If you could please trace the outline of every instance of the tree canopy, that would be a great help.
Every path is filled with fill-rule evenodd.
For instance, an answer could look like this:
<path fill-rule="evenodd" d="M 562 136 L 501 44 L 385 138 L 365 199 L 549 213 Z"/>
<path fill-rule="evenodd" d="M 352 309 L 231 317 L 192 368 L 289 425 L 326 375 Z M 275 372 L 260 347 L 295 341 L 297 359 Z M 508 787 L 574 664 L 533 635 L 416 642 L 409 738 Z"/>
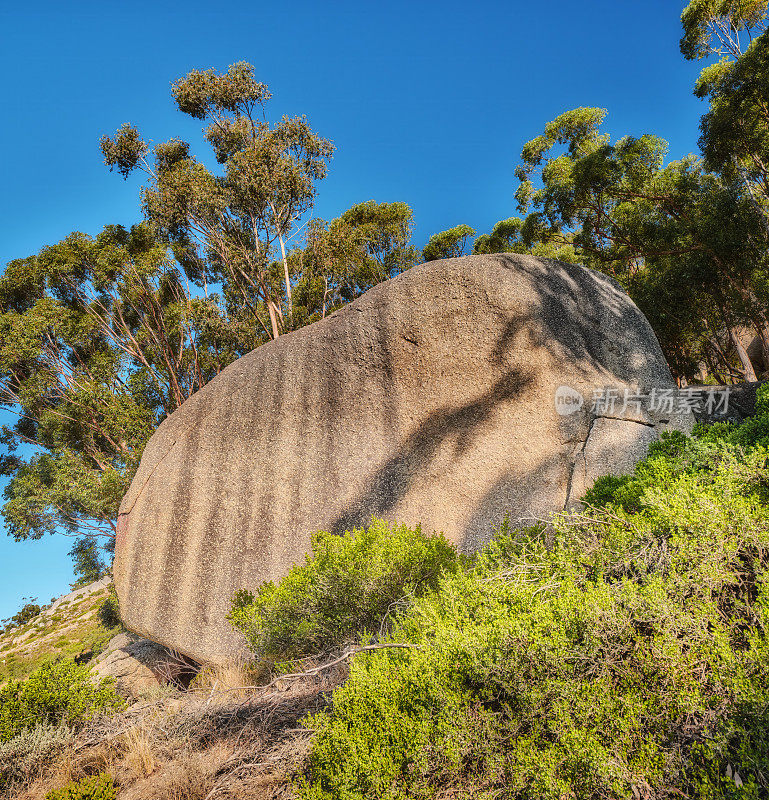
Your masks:
<path fill-rule="evenodd" d="M 520 217 L 510 217 L 476 239 L 473 252 L 523 252 L 585 264 L 617 278 L 647 315 L 679 380 L 710 379 L 724 382 L 757 377 L 745 343 L 753 336 L 759 344 L 765 365 L 769 365 L 769 122 L 769 35 L 765 33 L 767 2 L 720 0 L 693 0 L 683 11 L 681 50 L 687 59 L 709 59 L 693 89 L 698 96 L 709 99 L 710 107 L 702 119 L 700 143 L 703 155 L 666 162 L 668 144 L 655 134 L 627 135 L 613 142 L 602 129 L 607 110 L 588 106 L 567 111 L 546 124 L 542 133 L 524 145 L 515 173 L 518 183 L 515 195 Z"/>
<path fill-rule="evenodd" d="M 362 293 L 419 262 L 473 253 L 517 252 L 585 264 L 618 279 L 649 318 L 678 381 L 731 381 L 758 377 L 747 343 L 761 350 L 764 368 L 769 368 L 769 41 L 766 0 L 693 0 L 683 10 L 681 48 L 684 58 L 705 62 L 693 91 L 707 103 L 700 130 L 700 154 L 669 161 L 667 142 L 653 132 L 636 132 L 612 140 L 603 128 L 607 110 L 584 105 L 559 115 L 523 147 L 516 170 L 515 213 L 479 235 L 465 223 L 432 235 L 421 251 L 413 244 L 414 216 L 406 202 L 361 201 L 329 221 L 312 217 L 316 196 L 335 149 L 303 116 L 269 119 L 270 91 L 247 62 L 239 62 L 223 72 L 195 69 L 171 86 L 178 110 L 203 124 L 202 138 L 211 150 L 210 164 L 193 155 L 198 149 L 177 137 L 153 146 L 129 123 L 100 141 L 105 163 L 125 177 L 137 170 L 146 177 L 140 198 L 145 221 L 129 230 L 112 224 L 94 238 L 78 232 L 28 258 L 11 261 L 0 280 L 0 403 L 18 417 L 1 431 L 0 471 L 9 478 L 3 511 L 10 534 L 21 539 L 58 531 L 86 537 L 113 536 L 118 503 L 134 473 L 146 441 L 165 416 L 242 354 L 287 332 L 323 318 Z"/>
<path fill-rule="evenodd" d="M 145 221 L 129 230 L 113 224 L 94 237 L 77 232 L 27 258 L 10 262 L 0 280 L 0 403 L 18 417 L 16 423 L 2 428 L 0 470 L 9 478 L 3 510 L 8 532 L 19 540 L 62 531 L 78 538 L 71 552 L 80 574 L 92 574 L 99 558 L 93 546 L 98 537 L 114 538 L 118 506 L 138 465 L 145 443 L 161 421 L 235 359 L 285 332 L 320 319 L 375 285 L 418 262 L 418 252 L 412 244 L 413 212 L 405 202 L 359 202 L 330 222 L 308 218 L 334 146 L 313 132 L 304 117 L 286 118 L 272 125 L 266 119 L 267 87 L 255 79 L 252 66 L 239 62 L 224 73 L 194 70 L 173 85 L 172 94 L 180 111 L 208 123 L 203 133 L 221 170 L 213 171 L 190 154 L 190 144 L 174 139 L 151 148 L 132 125 L 123 125 L 114 137 L 102 137 L 101 148 L 107 165 L 126 176 L 138 168 L 148 177 L 141 195 Z"/>
<path fill-rule="evenodd" d="M 240 306 L 241 313 L 270 339 L 293 327 L 292 281 L 286 243 L 295 232 L 299 219 L 313 207 L 317 182 L 325 177 L 334 145 L 314 132 L 304 117 L 285 118 L 272 125 L 266 119 L 266 104 L 271 96 L 266 85 L 255 80 L 253 66 L 240 61 L 224 73 L 194 70 L 173 85 L 172 94 L 180 111 L 207 123 L 204 134 L 223 173 L 216 175 L 190 153 L 190 144 L 174 138 L 151 149 L 135 127 L 125 124 L 114 137 L 102 137 L 101 144 L 106 164 L 126 176 L 138 167 L 149 178 L 142 197 L 145 214 L 159 238 L 170 245 L 189 279 L 201 285 L 221 284 L 225 295 Z"/>

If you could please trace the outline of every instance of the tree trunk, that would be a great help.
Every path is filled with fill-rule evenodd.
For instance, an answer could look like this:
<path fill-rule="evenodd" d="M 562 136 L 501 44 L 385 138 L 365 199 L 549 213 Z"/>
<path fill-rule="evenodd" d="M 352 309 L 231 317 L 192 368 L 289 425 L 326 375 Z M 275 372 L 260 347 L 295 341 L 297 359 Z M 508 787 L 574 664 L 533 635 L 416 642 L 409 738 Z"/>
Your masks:
<path fill-rule="evenodd" d="M 268 300 L 267 304 L 272 328 L 272 335 L 275 341 L 280 335 L 280 331 L 277 316 L 275 310 L 274 303 L 272 300 Z"/>
<path fill-rule="evenodd" d="M 721 374 L 720 370 L 716 365 L 710 353 L 706 350 L 704 354 L 705 360 L 711 375 L 722 385 L 726 383 L 725 377 Z"/>
<path fill-rule="evenodd" d="M 757 381 L 757 377 L 752 364 L 746 350 L 740 340 L 734 327 L 730 327 L 729 330 L 730 337 L 743 367 L 744 377 L 746 381 L 753 382 Z"/>
<path fill-rule="evenodd" d="M 289 323 L 292 327 L 293 317 L 292 290 L 290 281 L 290 277 L 285 244 L 282 234 L 279 234 L 278 238 L 280 243 L 282 258 L 284 269 L 284 275 L 286 287 L 286 295 L 288 306 Z"/>
<path fill-rule="evenodd" d="M 769 325 L 767 325 L 767 321 L 759 317 L 752 320 L 757 333 L 761 346 L 763 365 L 763 371 L 769 370 Z"/>

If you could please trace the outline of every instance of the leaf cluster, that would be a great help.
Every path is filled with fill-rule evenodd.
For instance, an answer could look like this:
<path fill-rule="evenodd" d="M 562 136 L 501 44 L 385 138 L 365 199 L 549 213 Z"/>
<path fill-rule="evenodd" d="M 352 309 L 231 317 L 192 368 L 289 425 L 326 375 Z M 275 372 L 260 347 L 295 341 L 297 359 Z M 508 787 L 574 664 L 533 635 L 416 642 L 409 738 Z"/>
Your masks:
<path fill-rule="evenodd" d="M 447 258 L 455 258 L 463 255 L 469 238 L 475 235 L 476 230 L 464 223 L 442 232 L 432 235 L 422 252 L 422 257 L 424 262 Z"/>
<path fill-rule="evenodd" d="M 413 212 L 405 202 L 379 203 L 368 201 L 353 206 L 328 224 L 320 218 L 308 222 L 304 248 L 297 248 L 290 254 L 289 263 L 293 282 L 294 326 L 308 324 L 326 316 L 382 281 L 390 279 L 417 263 L 417 250 L 410 244 L 413 228 Z"/>
<path fill-rule="evenodd" d="M 156 241 L 145 224 L 129 230 L 110 225 L 95 238 L 77 233 L 29 258 L 11 262 L 0 280 L 0 404 L 17 415 L 19 421 L 0 430 L 4 450 L 0 470 L 12 480 L 6 487 L 4 513 L 10 534 L 18 538 L 35 538 L 64 526 L 73 532 L 101 535 L 113 531 L 117 507 L 138 463 L 144 444 L 162 418 L 252 345 L 217 295 L 198 296 L 164 246 Z"/>
<path fill-rule="evenodd" d="M 54 790 L 48 793 L 45 800 L 117 800 L 117 790 L 111 777 L 105 773 L 94 776 L 85 778 L 79 781 L 73 781 L 62 789 Z"/>
<path fill-rule="evenodd" d="M 113 682 L 109 679 L 96 680 L 87 665 L 79 665 L 71 661 L 59 660 L 46 663 L 34 671 L 24 682 L 12 680 L 0 688 L 0 742 L 8 742 L 23 731 L 30 729 L 39 724 L 78 726 L 99 713 L 122 708 L 125 701 L 115 692 Z"/>
<path fill-rule="evenodd" d="M 261 658 L 292 658 L 316 654 L 337 648 L 361 636 L 374 635 L 387 628 L 389 615 L 402 599 L 416 597 L 435 589 L 442 574 L 455 571 L 459 562 L 455 551 L 442 536 L 424 534 L 419 528 L 413 530 L 375 519 L 368 528 L 350 531 L 341 536 L 323 532 L 314 534 L 311 551 L 303 563 L 294 567 L 278 585 L 268 582 L 261 585 L 254 595 L 246 589 L 236 594 L 229 619 L 237 630 L 244 634 L 252 651 Z"/>
<path fill-rule="evenodd" d="M 578 108 L 564 113 L 546 125 L 543 133 L 525 145 L 516 171 L 518 208 L 526 215 L 498 222 L 491 233 L 477 237 L 473 252 L 520 252 L 581 263 L 609 274 L 621 282 L 650 321 L 676 375 L 691 380 L 705 368 L 716 381 L 725 382 L 741 377 L 755 380 L 752 366 L 734 345 L 739 331 L 748 328 L 763 338 L 767 325 L 769 249 L 763 214 L 754 197 L 720 175 L 707 171 L 705 162 L 693 156 L 665 164 L 668 143 L 654 135 L 626 136 L 614 142 L 601 129 L 606 113 L 602 108 Z"/>
<path fill-rule="evenodd" d="M 173 85 L 172 94 L 180 111 L 207 123 L 204 134 L 223 170 L 214 173 L 190 153 L 190 145 L 177 138 L 150 148 L 133 126 L 125 125 L 112 137 L 102 137 L 101 145 L 106 164 L 125 176 L 139 168 L 149 179 L 141 197 L 145 215 L 155 234 L 172 247 L 174 255 L 192 281 L 221 285 L 224 296 L 270 339 L 293 327 L 292 283 L 285 244 L 301 217 L 313 208 L 317 182 L 324 178 L 334 149 L 332 143 L 314 132 L 304 117 L 285 117 L 273 125 L 266 120 L 265 106 L 271 95 L 266 85 L 257 81 L 252 66 L 241 61 L 224 72 L 194 70 Z M 276 270 L 275 255 L 283 261 Z"/>

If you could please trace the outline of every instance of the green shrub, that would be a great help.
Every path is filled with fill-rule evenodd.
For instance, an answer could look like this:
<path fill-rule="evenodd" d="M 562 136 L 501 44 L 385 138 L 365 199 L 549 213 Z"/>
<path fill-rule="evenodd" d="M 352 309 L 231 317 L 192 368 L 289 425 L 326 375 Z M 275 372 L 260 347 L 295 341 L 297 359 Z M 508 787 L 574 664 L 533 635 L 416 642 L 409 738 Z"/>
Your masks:
<path fill-rule="evenodd" d="M 644 508 L 646 491 L 653 487 L 655 491 L 663 491 L 683 475 L 698 476 L 699 480 L 707 482 L 708 478 L 725 460 L 735 465 L 751 452 L 763 452 L 769 445 L 769 415 L 750 419 L 739 426 L 727 422 L 709 426 L 697 425 L 693 438 L 688 438 L 678 431 L 663 433 L 661 439 L 650 446 L 648 456 L 637 465 L 632 475 L 618 476 L 611 475 L 599 478 L 586 493 L 582 500 L 589 506 L 598 508 L 617 507 L 629 512 L 638 512 Z M 766 428 L 766 436 L 757 433 Z"/>
<path fill-rule="evenodd" d="M 119 607 L 119 602 L 115 591 L 114 586 L 110 586 L 110 591 L 108 595 L 100 605 L 97 611 L 97 618 L 100 625 L 108 630 L 116 627 L 122 625 Z"/>
<path fill-rule="evenodd" d="M 73 782 L 63 789 L 52 791 L 46 796 L 46 800 L 117 800 L 117 790 L 111 777 L 105 773 L 77 782 Z"/>
<path fill-rule="evenodd" d="M 412 530 L 403 525 L 396 527 L 376 518 L 369 527 L 339 535 L 320 532 L 313 537 L 312 551 L 301 565 L 295 566 L 277 586 L 270 582 L 263 584 L 254 595 L 247 591 L 238 592 L 234 598 L 230 619 L 236 629 L 243 633 L 254 652 L 263 656 L 297 657 L 328 650 L 367 633 L 375 634 L 398 602 L 410 597 L 417 597 L 436 587 L 442 574 L 456 570 L 458 562 L 456 550 L 441 536 L 424 534 L 419 528 Z"/>
<path fill-rule="evenodd" d="M 0 621 L 0 636 L 22 626 L 39 615 L 42 610 L 41 606 L 33 602 L 28 602 L 19 611 L 11 617 Z"/>
<path fill-rule="evenodd" d="M 0 787 L 22 784 L 26 785 L 39 776 L 44 767 L 51 764 L 61 751 L 71 744 L 74 738 L 73 730 L 65 725 L 56 726 L 45 724 L 41 724 L 23 731 L 12 739 L 0 745 Z"/>
<path fill-rule="evenodd" d="M 99 712 L 118 709 L 124 706 L 124 700 L 117 695 L 109 679 L 96 680 L 91 674 L 88 666 L 65 660 L 47 662 L 38 668 L 23 682 L 11 681 L 0 689 L 0 742 L 7 742 L 23 731 L 40 724 L 60 725 L 58 724 L 79 725 Z"/>
<path fill-rule="evenodd" d="M 414 798 L 445 796 L 540 800 L 686 796 L 703 800 L 755 800 L 769 796 L 769 513 L 765 500 L 769 477 L 769 449 L 762 445 L 738 446 L 735 426 L 726 434 L 665 437 L 629 480 L 604 481 L 592 495 L 597 507 L 585 516 L 557 519 L 552 526 L 513 530 L 505 524 L 469 571 L 444 576 L 437 591 L 418 599 L 391 629 L 390 639 L 419 645 L 418 649 L 378 650 L 356 656 L 346 684 L 335 691 L 331 708 L 304 720 L 316 732 L 306 771 L 296 786 L 302 800 Z"/>

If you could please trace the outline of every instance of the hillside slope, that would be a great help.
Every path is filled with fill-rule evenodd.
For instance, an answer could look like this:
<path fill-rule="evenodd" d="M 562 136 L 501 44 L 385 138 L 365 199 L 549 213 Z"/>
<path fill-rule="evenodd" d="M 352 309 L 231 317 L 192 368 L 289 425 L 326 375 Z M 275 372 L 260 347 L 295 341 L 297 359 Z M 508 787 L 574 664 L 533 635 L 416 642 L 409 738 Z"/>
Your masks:
<path fill-rule="evenodd" d="M 120 626 L 107 629 L 98 622 L 97 611 L 108 595 L 111 579 L 106 577 L 60 597 L 46 609 L 25 624 L 0 635 L 0 685 L 12 678 L 26 677 L 37 665 L 48 658 L 58 656 L 73 658 L 82 654 L 86 657 L 99 652 L 119 630 Z"/>

